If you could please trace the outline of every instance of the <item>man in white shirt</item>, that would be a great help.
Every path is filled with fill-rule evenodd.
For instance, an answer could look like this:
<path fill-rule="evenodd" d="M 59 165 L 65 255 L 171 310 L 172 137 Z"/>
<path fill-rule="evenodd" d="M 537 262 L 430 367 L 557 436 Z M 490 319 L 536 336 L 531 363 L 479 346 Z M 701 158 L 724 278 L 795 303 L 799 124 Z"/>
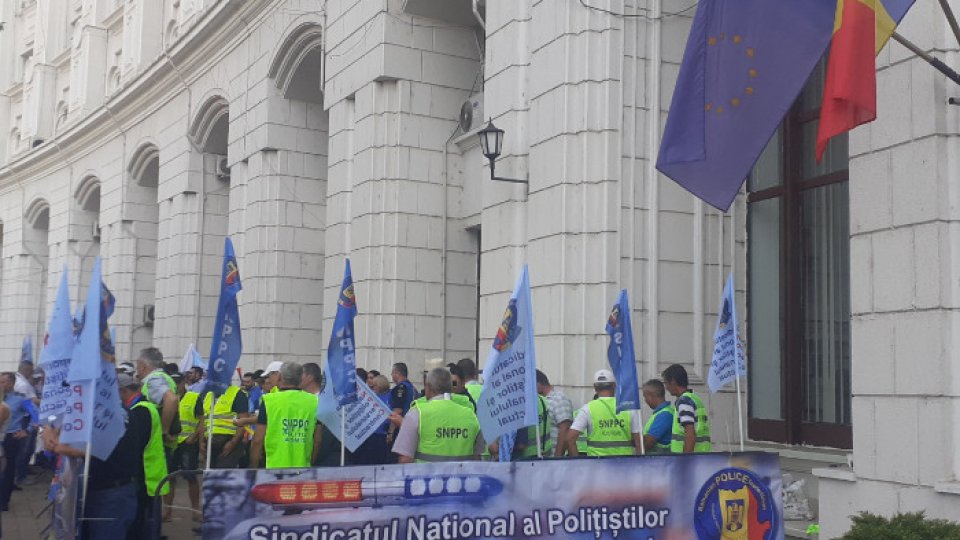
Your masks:
<path fill-rule="evenodd" d="M 18 367 L 18 371 L 15 376 L 14 391 L 32 400 L 37 404 L 39 404 L 38 396 L 32 382 L 34 370 L 34 366 L 32 362 L 21 361 Z"/>
<path fill-rule="evenodd" d="M 616 383 L 613 373 L 605 368 L 594 373 L 594 388 L 598 397 L 582 407 L 574 419 L 568 433 L 568 447 L 576 453 L 576 443 L 582 432 L 587 438 L 588 456 L 597 457 L 642 454 L 642 425 L 639 411 L 633 410 L 616 413 L 615 389 Z"/>

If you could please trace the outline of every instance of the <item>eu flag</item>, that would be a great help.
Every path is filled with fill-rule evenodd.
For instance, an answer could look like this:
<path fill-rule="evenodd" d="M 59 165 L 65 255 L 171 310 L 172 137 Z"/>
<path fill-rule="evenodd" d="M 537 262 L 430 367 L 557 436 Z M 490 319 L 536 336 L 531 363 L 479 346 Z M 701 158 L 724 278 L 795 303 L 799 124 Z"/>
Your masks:
<path fill-rule="evenodd" d="M 221 288 L 211 345 L 210 359 L 206 389 L 211 390 L 217 395 L 223 394 L 230 385 L 232 377 L 242 352 L 242 344 L 238 305 L 236 296 L 242 288 L 237 261 L 231 239 L 226 236 L 222 269 Z"/>
<path fill-rule="evenodd" d="M 728 209 L 760 154 L 799 93 L 812 70 L 824 52 L 832 34 L 836 0 L 701 0 L 689 35 L 657 161 L 657 168 L 699 198 L 722 211 Z"/>
<path fill-rule="evenodd" d="M 350 263 L 348 258 L 345 265 L 345 272 L 340 293 L 337 304 L 337 310 L 328 349 L 328 369 L 337 401 L 341 406 L 355 402 L 358 398 L 357 392 L 354 322 L 357 313 L 356 299 L 354 293 Z"/>

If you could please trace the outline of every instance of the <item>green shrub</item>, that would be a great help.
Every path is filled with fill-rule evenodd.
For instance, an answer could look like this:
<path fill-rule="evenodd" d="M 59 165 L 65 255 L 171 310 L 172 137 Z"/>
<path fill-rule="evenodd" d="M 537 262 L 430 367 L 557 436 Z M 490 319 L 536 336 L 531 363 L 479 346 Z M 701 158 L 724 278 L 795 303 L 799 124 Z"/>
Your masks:
<path fill-rule="evenodd" d="M 923 512 L 898 514 L 891 518 L 887 518 L 862 511 L 859 515 L 852 517 L 853 525 L 850 531 L 841 540 L 960 540 L 960 524 L 940 519 L 926 519 Z"/>

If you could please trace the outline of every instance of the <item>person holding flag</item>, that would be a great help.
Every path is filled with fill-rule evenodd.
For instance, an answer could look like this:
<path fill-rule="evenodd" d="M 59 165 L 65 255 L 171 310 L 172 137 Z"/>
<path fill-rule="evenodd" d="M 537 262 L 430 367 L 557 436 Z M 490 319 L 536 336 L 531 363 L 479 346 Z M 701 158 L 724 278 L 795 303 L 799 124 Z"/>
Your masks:
<path fill-rule="evenodd" d="M 593 380 L 597 398 L 584 405 L 574 419 L 568 433 L 568 448 L 575 449 L 578 440 L 582 433 L 587 433 L 587 455 L 593 457 L 621 456 L 639 454 L 643 454 L 641 436 L 642 428 L 638 411 L 632 410 L 616 412 L 617 405 L 615 397 L 617 384 L 613 373 L 605 368 L 595 372 Z"/>

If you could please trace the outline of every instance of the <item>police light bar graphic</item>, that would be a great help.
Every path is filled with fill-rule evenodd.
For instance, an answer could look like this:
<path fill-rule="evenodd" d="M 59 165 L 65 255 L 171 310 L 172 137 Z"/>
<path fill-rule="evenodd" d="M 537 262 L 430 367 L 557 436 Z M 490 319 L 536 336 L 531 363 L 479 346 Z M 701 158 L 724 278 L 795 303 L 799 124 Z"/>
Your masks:
<path fill-rule="evenodd" d="M 442 501 L 479 502 L 503 492 L 503 484 L 498 480 L 487 475 L 454 475 L 411 476 L 399 481 L 378 481 L 361 479 L 318 481 L 281 481 L 258 484 L 251 489 L 251 494 L 257 502 L 284 507 L 350 506 L 413 505 Z"/>

